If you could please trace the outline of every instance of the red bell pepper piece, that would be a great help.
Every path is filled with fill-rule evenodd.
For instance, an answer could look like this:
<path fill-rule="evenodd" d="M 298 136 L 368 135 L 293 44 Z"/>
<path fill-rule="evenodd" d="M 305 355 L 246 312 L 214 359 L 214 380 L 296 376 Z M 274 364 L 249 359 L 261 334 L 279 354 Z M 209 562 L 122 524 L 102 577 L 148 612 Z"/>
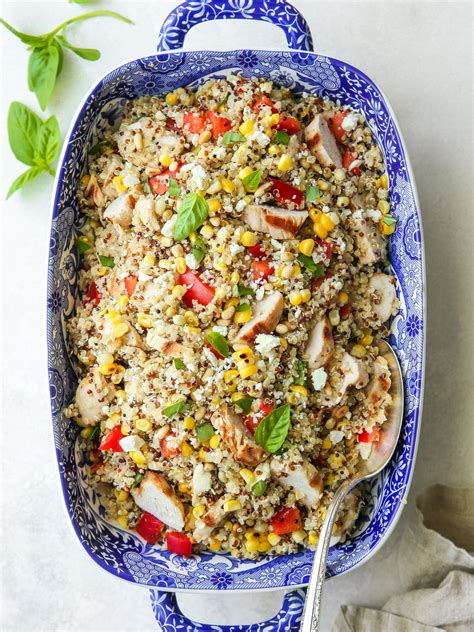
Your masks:
<path fill-rule="evenodd" d="M 272 99 L 271 99 L 267 96 L 261 96 L 256 99 L 252 106 L 252 109 L 259 111 L 263 108 L 261 107 L 267 106 L 271 108 L 272 113 L 274 113 L 278 112 L 278 110 L 275 105 Z"/>
<path fill-rule="evenodd" d="M 380 439 L 380 428 L 377 424 L 370 433 L 365 430 L 358 435 L 358 441 L 364 443 L 378 442 Z"/>
<path fill-rule="evenodd" d="M 230 130 L 232 126 L 231 120 L 225 117 L 219 116 L 212 112 L 208 112 L 207 117 L 211 123 L 212 127 L 212 134 L 214 139 L 216 139 Z"/>
<path fill-rule="evenodd" d="M 274 271 L 274 267 L 269 260 L 262 260 L 260 261 L 255 261 L 251 263 L 251 268 L 253 276 L 255 280 L 264 280 L 268 278 Z"/>
<path fill-rule="evenodd" d="M 198 133 L 202 132 L 205 127 L 207 122 L 206 116 L 207 115 L 203 113 L 199 114 L 200 113 L 186 112 L 183 117 L 183 129 L 190 131 L 192 133 Z"/>
<path fill-rule="evenodd" d="M 166 540 L 168 551 L 187 557 L 192 556 L 192 543 L 188 536 L 183 533 L 177 532 L 168 532 L 166 535 Z"/>
<path fill-rule="evenodd" d="M 300 131 L 301 125 L 299 121 L 295 118 L 286 114 L 281 114 L 280 119 L 277 125 L 276 124 L 277 129 L 285 130 L 288 134 L 294 134 Z"/>
<path fill-rule="evenodd" d="M 272 412 L 273 408 L 272 402 L 268 399 L 265 399 L 260 402 L 259 411 L 254 415 L 249 415 L 245 416 L 244 421 L 245 424 L 252 435 L 254 434 L 256 429 L 262 420 L 264 418 Z"/>
<path fill-rule="evenodd" d="M 339 313 L 340 317 L 342 320 L 346 320 L 349 316 L 351 312 L 351 307 L 347 304 L 346 304 L 339 309 Z"/>
<path fill-rule="evenodd" d="M 115 452 L 123 452 L 123 449 L 118 442 L 126 436 L 122 432 L 120 423 L 110 431 L 102 441 L 98 448 L 100 451 Z"/>
<path fill-rule="evenodd" d="M 181 169 L 184 163 L 178 161 L 176 169 L 166 169 L 161 173 L 157 175 L 150 177 L 148 181 L 150 187 L 155 195 L 162 195 L 168 191 L 169 182 L 171 175 L 178 173 Z"/>
<path fill-rule="evenodd" d="M 195 300 L 202 305 L 208 305 L 212 300 L 215 293 L 213 288 L 209 285 L 201 281 L 198 275 L 187 268 L 185 273 L 178 276 L 178 283 L 181 285 L 185 285 L 189 288 L 184 295 L 183 300 L 187 307 L 192 307 L 193 301 Z"/>
<path fill-rule="evenodd" d="M 357 157 L 356 155 L 347 150 L 343 153 L 342 160 L 342 164 L 344 168 L 349 169 L 349 168 L 352 163 Z M 361 171 L 359 167 L 354 167 L 354 168 L 350 170 L 350 172 L 357 176 L 361 176 Z"/>
<path fill-rule="evenodd" d="M 165 525 L 164 523 L 153 515 L 145 511 L 140 518 L 135 528 L 138 534 L 150 544 L 155 544 L 159 538 L 162 531 Z"/>
<path fill-rule="evenodd" d="M 276 514 L 271 521 L 273 532 L 279 535 L 287 534 L 302 529 L 300 510 L 295 506 L 292 507 L 285 507 Z"/>
<path fill-rule="evenodd" d="M 100 294 L 95 283 L 96 282 L 91 282 L 90 286 L 84 299 L 84 303 L 90 302 L 92 303 L 95 308 L 99 305 L 101 298 Z"/>
<path fill-rule="evenodd" d="M 248 252 L 253 256 L 257 258 L 261 258 L 265 256 L 266 254 L 261 244 L 257 244 L 255 245 L 247 248 Z"/>
<path fill-rule="evenodd" d="M 138 277 L 136 275 L 130 274 L 132 275 L 128 275 L 124 280 L 124 283 L 127 294 L 130 298 L 132 296 L 135 290 L 138 281 Z"/>
<path fill-rule="evenodd" d="M 163 438 L 160 442 L 161 453 L 163 457 L 168 459 L 173 458 L 179 453 L 179 449 L 176 447 L 171 447 L 168 442 L 172 438 L 176 437 L 176 432 L 171 432 Z"/>
<path fill-rule="evenodd" d="M 278 179 L 269 177 L 268 179 L 272 184 L 270 191 L 274 197 L 279 202 L 291 202 L 298 206 L 303 202 L 304 196 L 303 192 L 299 189 L 288 183 Z"/>
<path fill-rule="evenodd" d="M 343 112 L 336 112 L 330 121 L 330 128 L 337 142 L 341 142 L 344 138 L 346 133 L 342 126 L 344 120 L 348 113 L 347 111 Z"/>

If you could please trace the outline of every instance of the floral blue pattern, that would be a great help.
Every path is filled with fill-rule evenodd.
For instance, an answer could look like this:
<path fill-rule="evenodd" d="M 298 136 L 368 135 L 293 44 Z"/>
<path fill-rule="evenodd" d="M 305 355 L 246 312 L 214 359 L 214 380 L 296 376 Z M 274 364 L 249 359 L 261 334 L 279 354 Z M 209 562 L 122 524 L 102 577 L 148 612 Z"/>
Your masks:
<path fill-rule="evenodd" d="M 391 254 L 401 308 L 392 325 L 391 341 L 397 350 L 405 378 L 405 416 L 403 436 L 389 466 L 365 491 L 366 504 L 356 532 L 346 542 L 330 549 L 327 575 L 337 575 L 357 566 L 380 546 L 399 516 L 412 474 L 419 430 L 422 394 L 424 339 L 424 258 L 415 188 L 403 143 L 389 105 L 375 84 L 358 69 L 336 60 L 311 53 L 309 32 L 299 24 L 292 36 L 300 42 L 301 52 L 252 51 L 161 53 L 120 66 L 101 79 L 84 101 L 65 146 L 56 183 L 49 252 L 48 297 L 48 342 L 49 376 L 54 438 L 61 482 L 68 512 L 77 536 L 87 552 L 98 564 L 111 573 L 135 583 L 156 588 L 152 592 L 153 608 L 163 630 L 197 630 L 230 631 L 230 627 L 215 626 L 207 627 L 187 622 L 177 610 L 173 596 L 157 591 L 156 587 L 172 590 L 238 590 L 288 588 L 306 585 L 313 555 L 307 551 L 275 558 L 266 555 L 256 562 L 208 553 L 186 559 L 145 543 L 136 535 L 106 521 L 100 495 L 88 484 L 88 464 L 78 439 L 78 428 L 63 415 L 62 408 L 71 401 L 77 381 L 67 348 L 64 325 L 73 315 L 78 296 L 77 273 L 80 263 L 74 244 L 82 223 L 75 193 L 87 159 L 87 148 L 101 139 L 105 129 L 118 123 L 125 100 L 149 93 L 164 93 L 183 85 L 195 86 L 210 78 L 240 73 L 244 76 L 270 77 L 301 92 L 313 92 L 363 111 L 385 156 L 390 183 L 392 208 L 399 223 L 391 241 Z M 222 11 L 222 17 L 232 17 L 232 11 L 253 18 L 257 6 L 261 19 L 274 20 L 287 5 L 280 0 L 235 0 L 210 3 L 193 0 L 184 4 L 180 14 L 185 22 L 184 31 L 200 19 L 213 19 L 209 12 Z M 290 630 L 301 614 L 302 592 L 296 591 L 285 597 L 286 618 L 281 613 L 273 620 L 256 627 L 233 626 L 231 630 Z M 183 33 L 176 33 L 182 25 L 174 18 L 165 22 L 159 45 L 170 49 L 182 42 Z M 292 12 L 289 21 L 297 19 Z"/>

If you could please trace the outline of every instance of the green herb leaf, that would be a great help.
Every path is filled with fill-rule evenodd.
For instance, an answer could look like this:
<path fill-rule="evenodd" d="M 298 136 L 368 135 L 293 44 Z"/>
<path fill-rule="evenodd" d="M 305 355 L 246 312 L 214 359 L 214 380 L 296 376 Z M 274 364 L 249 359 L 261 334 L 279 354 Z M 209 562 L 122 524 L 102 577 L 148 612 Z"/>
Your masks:
<path fill-rule="evenodd" d="M 267 483 L 264 481 L 258 481 L 252 486 L 251 490 L 254 495 L 258 497 L 262 496 L 265 492 L 266 491 Z"/>
<path fill-rule="evenodd" d="M 195 240 L 191 249 L 191 252 L 198 263 L 200 263 L 204 258 L 207 252 L 207 249 L 205 243 L 202 239 L 198 237 Z"/>
<path fill-rule="evenodd" d="M 93 428 L 91 433 L 89 435 L 86 440 L 86 443 L 90 443 L 95 436 L 99 433 L 100 427 L 99 425 L 98 425 Z"/>
<path fill-rule="evenodd" d="M 84 237 L 79 237 L 76 241 L 76 246 L 79 254 L 83 254 L 92 248 L 92 245 L 86 241 Z"/>
<path fill-rule="evenodd" d="M 150 194 L 152 191 L 149 182 L 148 178 L 147 177 L 145 181 L 143 184 L 143 190 L 145 194 Z"/>
<path fill-rule="evenodd" d="M 239 132 L 226 132 L 223 136 L 221 141 L 223 145 L 229 145 L 234 143 L 243 142 L 247 139 L 246 138 L 245 136 Z"/>
<path fill-rule="evenodd" d="M 34 166 L 34 162 L 38 141 L 39 131 L 43 123 L 39 117 L 31 110 L 26 106 L 19 102 L 14 101 L 10 105 L 8 115 L 8 133 L 9 143 L 13 153 L 18 160 L 29 166 Z"/>
<path fill-rule="evenodd" d="M 182 200 L 178 210 L 178 214 L 176 223 L 174 227 L 174 239 L 179 240 L 186 239 L 189 235 L 200 227 L 208 217 L 209 210 L 207 202 L 203 197 L 196 193 L 190 193 Z"/>
<path fill-rule="evenodd" d="M 134 482 L 132 483 L 131 488 L 132 489 L 136 487 L 140 484 L 144 477 L 144 474 L 140 473 L 137 473 L 135 476 Z"/>
<path fill-rule="evenodd" d="M 309 204 L 322 196 L 321 192 L 317 186 L 310 185 L 306 190 L 306 200 Z"/>
<path fill-rule="evenodd" d="M 222 356 L 226 359 L 230 354 L 229 346 L 225 337 L 221 334 L 215 331 L 211 331 L 205 336 L 205 340 Z"/>
<path fill-rule="evenodd" d="M 250 304 L 246 302 L 244 303 L 242 303 L 236 306 L 235 311 L 238 312 L 244 312 L 250 310 Z"/>
<path fill-rule="evenodd" d="M 298 259 L 303 265 L 315 278 L 320 278 L 318 277 L 324 276 L 325 272 L 324 266 L 320 264 L 314 262 L 314 260 L 310 257 L 301 253 L 298 255 Z"/>
<path fill-rule="evenodd" d="M 275 135 L 273 138 L 273 142 L 279 144 L 285 145 L 286 146 L 289 144 L 290 138 L 289 134 L 283 130 L 279 130 Z"/>
<path fill-rule="evenodd" d="M 233 403 L 243 410 L 243 412 L 247 414 L 250 412 L 254 398 L 250 396 L 244 396 L 244 397 L 236 401 Z"/>
<path fill-rule="evenodd" d="M 179 358 L 175 358 L 173 359 L 174 367 L 179 370 L 185 369 L 187 368 L 183 361 Z"/>
<path fill-rule="evenodd" d="M 38 167 L 32 167 L 29 169 L 14 180 L 7 193 L 6 200 L 15 192 L 37 177 L 43 170 L 42 168 Z"/>
<path fill-rule="evenodd" d="M 230 94 L 230 92 L 225 95 L 225 96 L 218 104 L 218 109 L 220 105 L 221 106 L 222 106 L 226 104 L 229 98 Z"/>
<path fill-rule="evenodd" d="M 39 131 L 36 150 L 38 157 L 44 160 L 48 164 L 54 161 L 58 154 L 60 149 L 61 139 L 59 126 L 55 116 L 50 116 L 45 122 L 41 124 Z"/>
<path fill-rule="evenodd" d="M 175 197 L 179 195 L 181 191 L 181 189 L 174 178 L 170 178 L 168 186 L 168 195 L 171 197 Z"/>
<path fill-rule="evenodd" d="M 307 378 L 308 365 L 307 361 L 302 359 L 298 359 L 295 366 L 295 371 L 294 384 L 302 386 L 305 386 Z"/>
<path fill-rule="evenodd" d="M 99 260 L 102 265 L 108 267 L 113 268 L 115 264 L 113 258 L 102 255 L 98 255 Z"/>
<path fill-rule="evenodd" d="M 392 226 L 390 225 L 396 224 L 397 221 L 393 216 L 389 215 L 384 215 L 383 218 L 383 222 L 388 226 Z"/>
<path fill-rule="evenodd" d="M 58 35 L 57 39 L 60 43 L 60 44 L 69 49 L 77 55 L 82 58 L 89 61 L 94 61 L 98 60 L 101 56 L 100 50 L 93 48 L 87 48 L 77 47 L 70 43 L 63 35 Z"/>
<path fill-rule="evenodd" d="M 166 417 L 170 418 L 174 416 L 174 415 L 183 411 L 186 407 L 186 401 L 183 399 L 179 399 L 181 400 L 178 400 L 173 404 L 163 409 L 163 413 Z"/>
<path fill-rule="evenodd" d="M 254 291 L 252 288 L 244 286 L 239 284 L 238 287 L 238 293 L 239 297 L 252 296 L 256 293 Z"/>
<path fill-rule="evenodd" d="M 46 46 L 34 48 L 30 56 L 28 66 L 28 86 L 30 90 L 36 94 L 39 103 L 42 110 L 46 109 L 55 84 L 58 71 L 59 61 L 59 53 L 57 47 L 54 43 L 49 42 Z"/>
<path fill-rule="evenodd" d="M 25 44 L 29 46 L 41 46 L 45 44 L 47 40 L 47 35 L 41 35 L 37 36 L 23 33 L 17 30 L 6 22 L 6 21 L 0 18 L 0 23 L 4 25 L 9 31 L 17 37 Z"/>
<path fill-rule="evenodd" d="M 291 409 L 289 404 L 284 404 L 273 411 L 260 422 L 256 429 L 254 437 L 256 442 L 268 452 L 273 454 L 279 450 L 283 444 L 288 434 L 291 421 Z"/>
<path fill-rule="evenodd" d="M 247 191 L 251 192 L 255 192 L 260 184 L 263 174 L 262 170 L 257 170 L 246 176 L 242 180 L 242 182 Z"/>
<path fill-rule="evenodd" d="M 104 141 L 100 141 L 102 142 L 97 143 L 90 148 L 88 152 L 89 155 L 96 155 L 104 150 L 108 146 L 108 142 Z"/>
<path fill-rule="evenodd" d="M 68 0 L 69 3 L 73 3 L 81 5 L 90 3 L 96 1 L 94 0 Z"/>
<path fill-rule="evenodd" d="M 215 433 L 213 426 L 210 422 L 206 422 L 196 427 L 196 433 L 201 442 L 208 441 Z"/>

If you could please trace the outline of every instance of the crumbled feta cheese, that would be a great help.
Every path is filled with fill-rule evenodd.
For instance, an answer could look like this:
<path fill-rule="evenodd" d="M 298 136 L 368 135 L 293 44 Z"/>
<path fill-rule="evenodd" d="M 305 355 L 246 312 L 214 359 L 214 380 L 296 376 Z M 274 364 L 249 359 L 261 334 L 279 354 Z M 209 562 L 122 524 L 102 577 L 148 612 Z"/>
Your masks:
<path fill-rule="evenodd" d="M 120 445 L 125 452 L 134 451 L 140 450 L 140 449 L 145 443 L 143 439 L 137 435 L 128 435 L 121 439 L 119 442 Z"/>
<path fill-rule="evenodd" d="M 264 133 L 260 131 L 254 131 L 249 137 L 250 140 L 255 140 L 259 146 L 263 147 L 267 146 L 270 142 L 270 138 Z"/>
<path fill-rule="evenodd" d="M 211 479 L 212 481 L 211 473 L 204 470 L 204 465 L 200 463 L 196 465 L 193 474 L 192 483 L 193 493 L 197 495 L 202 494 L 208 492 L 211 488 Z"/>
<path fill-rule="evenodd" d="M 279 241 L 275 239 L 271 239 L 271 243 L 274 248 L 281 251 L 284 247 L 282 243 Z"/>
<path fill-rule="evenodd" d="M 140 270 L 138 276 L 138 281 L 143 282 L 145 282 L 151 279 L 151 276 Z"/>
<path fill-rule="evenodd" d="M 377 223 L 381 220 L 382 215 L 381 211 L 377 209 L 367 209 L 366 212 L 366 216 L 372 220 L 376 223 Z"/>
<path fill-rule="evenodd" d="M 353 218 L 358 220 L 363 219 L 363 215 L 364 213 L 363 209 L 360 208 L 356 210 L 352 215 Z"/>
<path fill-rule="evenodd" d="M 187 253 L 185 257 L 186 265 L 191 269 L 196 269 L 199 267 L 199 263 L 195 257 L 193 253 Z"/>
<path fill-rule="evenodd" d="M 265 291 L 263 287 L 259 287 L 256 292 L 255 295 L 257 300 L 259 301 L 263 299 L 265 292 Z"/>
<path fill-rule="evenodd" d="M 203 348 L 203 352 L 207 359 L 213 366 L 217 366 L 219 364 L 219 360 L 218 359 L 210 349 L 206 346 L 204 347 Z"/>
<path fill-rule="evenodd" d="M 130 170 L 131 171 L 126 171 L 123 176 L 123 182 L 125 186 L 129 188 L 134 186 L 138 184 L 140 181 L 138 174 L 138 172 Z"/>
<path fill-rule="evenodd" d="M 226 157 L 227 151 L 225 147 L 221 146 L 214 148 L 213 154 L 216 158 L 221 160 L 225 158 Z"/>
<path fill-rule="evenodd" d="M 244 247 L 234 242 L 232 242 L 229 247 L 230 252 L 232 256 L 236 255 L 236 254 L 241 252 L 244 251 Z"/>
<path fill-rule="evenodd" d="M 177 219 L 177 214 L 175 214 L 164 224 L 161 230 L 162 234 L 166 237 L 173 237 L 174 226 L 175 226 Z"/>
<path fill-rule="evenodd" d="M 242 198 L 237 202 L 235 207 L 237 211 L 243 211 L 244 209 L 247 205 L 247 203 L 244 198 Z"/>
<path fill-rule="evenodd" d="M 352 111 L 347 113 L 342 122 L 341 126 L 346 132 L 350 132 L 354 130 L 357 126 L 359 118 L 358 113 Z"/>
<path fill-rule="evenodd" d="M 344 437 L 344 433 L 342 431 L 338 430 L 334 430 L 329 433 L 329 438 L 333 445 L 335 445 L 341 441 L 342 441 Z"/>
<path fill-rule="evenodd" d="M 258 352 L 262 354 L 266 354 L 276 347 L 280 344 L 279 338 L 275 336 L 266 334 L 257 334 L 255 341 L 255 347 Z"/>
<path fill-rule="evenodd" d="M 208 177 L 207 171 L 200 165 L 195 165 L 192 172 L 192 175 L 189 182 L 193 183 L 197 189 L 204 189 L 207 183 Z"/>
<path fill-rule="evenodd" d="M 312 371 L 312 381 L 315 391 L 321 391 L 324 387 L 327 381 L 327 374 L 324 368 L 320 368 Z"/>
<path fill-rule="evenodd" d="M 372 443 L 368 442 L 363 442 L 358 444 L 359 451 L 362 459 L 366 461 L 369 457 L 372 450 Z"/>
<path fill-rule="evenodd" d="M 222 336 L 226 336 L 228 332 L 228 327 L 226 326 L 222 326 L 214 325 L 213 327 L 213 331 L 214 331 L 222 335 Z"/>

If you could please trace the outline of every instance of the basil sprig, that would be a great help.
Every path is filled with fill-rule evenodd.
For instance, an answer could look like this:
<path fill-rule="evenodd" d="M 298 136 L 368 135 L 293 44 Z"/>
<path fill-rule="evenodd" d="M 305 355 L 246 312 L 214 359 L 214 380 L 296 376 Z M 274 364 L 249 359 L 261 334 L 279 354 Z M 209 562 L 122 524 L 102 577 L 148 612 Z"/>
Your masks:
<path fill-rule="evenodd" d="M 177 220 L 173 232 L 175 240 L 184 240 L 193 232 L 203 224 L 208 217 L 209 209 L 207 202 L 202 196 L 196 193 L 190 193 L 182 200 L 178 210 Z"/>
<path fill-rule="evenodd" d="M 179 358 L 174 358 L 173 360 L 174 366 L 176 369 L 181 370 L 186 369 L 186 366 L 183 361 Z"/>
<path fill-rule="evenodd" d="M 56 117 L 52 116 L 45 121 L 41 120 L 34 112 L 20 102 L 12 102 L 9 109 L 7 122 L 9 143 L 12 151 L 16 158 L 31 168 L 15 179 L 7 194 L 7 198 L 19 189 L 45 171 L 54 176 L 55 171 L 52 165 L 59 152 L 61 140 L 59 127 Z"/>
<path fill-rule="evenodd" d="M 247 139 L 244 135 L 239 132 L 226 132 L 223 136 L 221 141 L 223 145 L 228 145 L 239 142 L 243 142 Z"/>
<path fill-rule="evenodd" d="M 318 277 L 324 276 L 325 272 L 324 266 L 315 262 L 311 257 L 301 253 L 298 255 L 298 259 L 303 265 L 315 278 L 320 278 Z"/>
<path fill-rule="evenodd" d="M 113 258 L 102 255 L 98 255 L 99 260 L 102 265 L 106 267 L 113 268 L 115 265 Z"/>
<path fill-rule="evenodd" d="M 317 186 L 311 185 L 306 190 L 306 195 L 305 193 L 306 200 L 309 204 L 310 203 L 314 201 L 322 196 L 321 192 Z"/>
<path fill-rule="evenodd" d="M 40 35 L 32 35 L 20 32 L 0 17 L 0 22 L 14 35 L 30 48 L 31 52 L 28 64 L 28 85 L 30 90 L 36 94 L 41 109 L 45 111 L 55 86 L 57 78 L 62 69 L 63 64 L 64 48 L 68 49 L 83 59 L 94 61 L 100 58 L 100 52 L 96 49 L 76 47 L 65 38 L 65 30 L 68 25 L 96 17 L 112 17 L 128 23 L 132 23 L 129 19 L 116 12 L 103 10 L 85 13 L 69 19 L 48 33 Z"/>
<path fill-rule="evenodd" d="M 386 215 L 384 216 L 383 217 L 383 222 L 388 226 L 390 226 L 396 224 L 397 220 L 393 217 L 390 215 Z"/>
<path fill-rule="evenodd" d="M 254 291 L 252 288 L 244 286 L 239 284 L 237 290 L 238 288 L 238 293 L 239 297 L 252 296 L 256 293 Z"/>
<path fill-rule="evenodd" d="M 179 399 L 181 400 L 178 400 L 173 404 L 163 409 L 163 413 L 166 417 L 170 418 L 174 416 L 176 414 L 181 412 L 185 410 L 187 406 L 186 401 L 183 399 Z"/>
<path fill-rule="evenodd" d="M 240 408 L 246 415 L 250 412 L 254 398 L 250 396 L 247 395 L 235 401 L 234 404 Z"/>
<path fill-rule="evenodd" d="M 257 170 L 242 178 L 242 182 L 247 191 L 251 192 L 255 192 L 260 184 L 263 174 L 262 170 Z"/>
<path fill-rule="evenodd" d="M 210 422 L 204 422 L 204 423 L 196 427 L 196 433 L 201 442 L 208 441 L 215 433 L 214 428 Z"/>
<path fill-rule="evenodd" d="M 286 146 L 289 144 L 290 138 L 289 134 L 283 130 L 279 130 L 275 135 L 273 138 L 273 142 L 279 144 L 285 145 Z"/>
<path fill-rule="evenodd" d="M 175 197 L 179 195 L 181 191 L 181 189 L 177 182 L 174 178 L 170 178 L 168 186 L 168 195 L 171 197 Z"/>
<path fill-rule="evenodd" d="M 245 302 L 236 306 L 235 309 L 236 312 L 244 312 L 250 310 L 250 304 L 246 302 Z"/>
<path fill-rule="evenodd" d="M 307 378 L 308 365 L 307 361 L 302 359 L 298 359 L 295 366 L 295 371 L 294 384 L 301 386 L 305 386 Z"/>
<path fill-rule="evenodd" d="M 254 435 L 256 443 L 262 447 L 268 452 L 272 454 L 276 453 L 282 446 L 289 432 L 291 420 L 291 409 L 289 404 L 284 404 L 273 411 L 262 420 L 257 427 Z"/>
<path fill-rule="evenodd" d="M 77 250 L 79 254 L 83 254 L 92 248 L 92 245 L 87 241 L 83 235 L 76 240 L 76 244 Z"/>
<path fill-rule="evenodd" d="M 229 357 L 230 353 L 229 346 L 227 341 L 223 335 L 215 331 L 210 331 L 205 337 L 206 341 L 222 356 L 225 358 Z"/>
<path fill-rule="evenodd" d="M 205 243 L 201 238 L 197 237 L 193 243 L 193 247 L 191 249 L 191 253 L 199 264 L 203 260 L 207 252 L 207 249 Z"/>

